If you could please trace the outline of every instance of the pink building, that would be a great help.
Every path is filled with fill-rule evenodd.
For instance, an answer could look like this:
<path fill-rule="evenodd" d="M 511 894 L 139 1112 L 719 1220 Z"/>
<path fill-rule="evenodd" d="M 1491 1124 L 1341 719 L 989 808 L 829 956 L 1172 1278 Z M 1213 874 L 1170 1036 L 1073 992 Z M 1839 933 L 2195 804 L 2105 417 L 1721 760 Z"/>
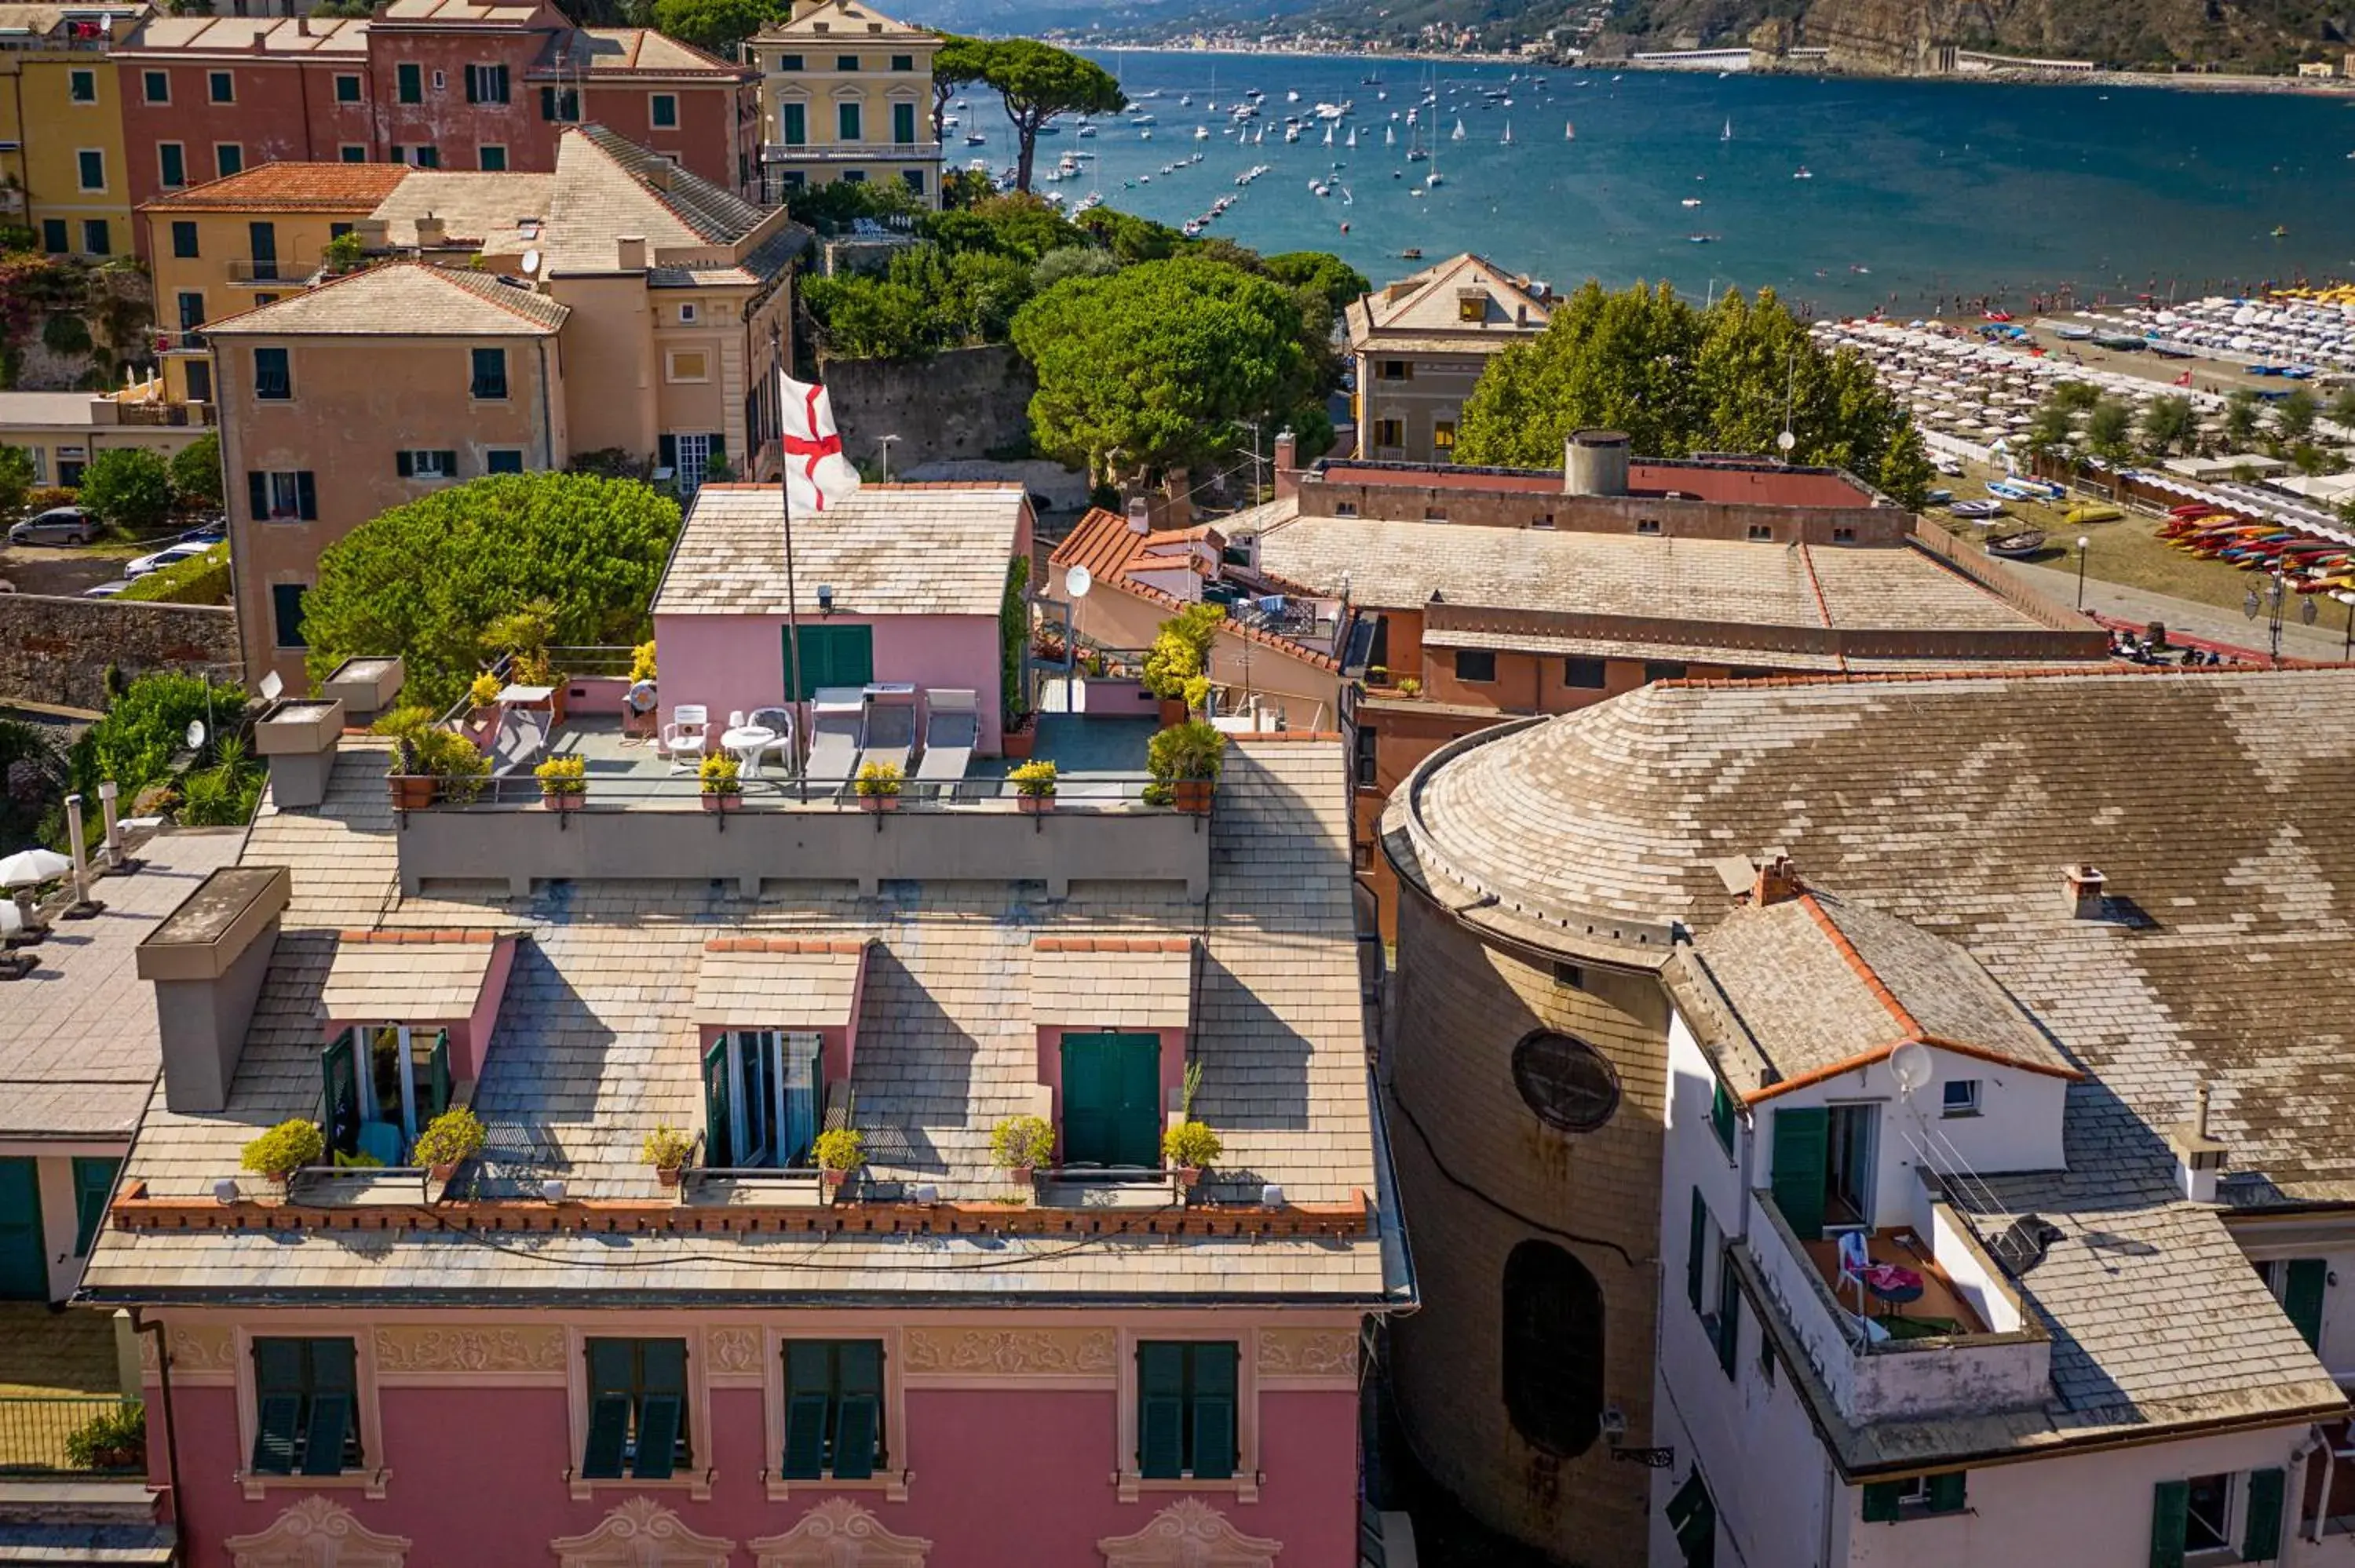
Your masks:
<path fill-rule="evenodd" d="M 1359 1340 L 1369 1319 L 1414 1300 L 1370 1097 L 1351 904 L 1346 760 L 1337 736 L 1238 738 L 1206 819 L 1108 798 L 1033 816 L 1005 798 L 912 800 L 895 814 L 749 792 L 740 811 L 706 816 L 693 794 L 591 792 L 573 813 L 494 798 L 394 812 L 380 744 L 320 720 L 303 768 L 328 770 L 320 805 L 264 809 L 239 863 L 210 877 L 146 941 L 165 1071 L 84 1280 L 88 1300 L 134 1308 L 149 1332 L 150 1478 L 188 1565 L 727 1565 L 1348 1564 L 1357 1554 Z M 662 622 L 663 684 L 731 704 L 735 669 L 774 683 L 780 636 L 757 606 L 708 665 L 692 614 Z M 386 1166 L 304 1169 L 281 1191 L 239 1165 L 256 1131 L 293 1118 Z M 980 491 L 971 574 L 994 600 L 1029 527 L 1020 492 Z M 488 1143 L 450 1173 L 410 1167 L 412 1132 L 455 1104 L 481 1117 Z M 1162 1166 L 1160 1135 L 1185 1109 L 1188 1065 L 1201 1069 L 1190 1108 L 1224 1143 L 1196 1185 Z M 1034 1172 L 996 1167 L 992 1130 L 1021 1114 L 1053 1126 L 1055 1154 Z M 812 1165 L 818 1133 L 861 1132 L 868 1161 L 834 1192 Z M 948 581 L 968 563 L 906 529 L 853 528 L 835 518 Z M 743 494 L 720 486 L 698 504 L 671 577 Z M 696 1146 L 674 1185 L 650 1166 L 642 1145 L 661 1126 Z M 875 488 L 860 503 L 888 519 L 949 493 Z M 960 654 L 959 684 L 996 692 L 996 642 Z M 893 616 L 868 603 L 879 677 L 904 646 Z M 838 616 L 875 588 L 836 560 Z"/>

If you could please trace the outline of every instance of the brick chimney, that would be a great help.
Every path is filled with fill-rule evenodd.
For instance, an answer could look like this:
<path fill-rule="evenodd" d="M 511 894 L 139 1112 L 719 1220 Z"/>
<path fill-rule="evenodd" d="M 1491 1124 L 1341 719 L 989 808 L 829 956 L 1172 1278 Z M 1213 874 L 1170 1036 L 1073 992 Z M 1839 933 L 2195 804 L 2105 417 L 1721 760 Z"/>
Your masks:
<path fill-rule="evenodd" d="M 1751 900 L 1753 906 L 1763 907 L 1790 900 L 1798 896 L 1805 889 L 1788 855 L 1778 849 L 1767 852 L 1764 859 L 1759 863 L 1752 889 Z"/>
<path fill-rule="evenodd" d="M 2105 874 L 2092 865 L 2081 863 L 2064 866 L 2063 871 L 2066 905 L 2074 919 L 2098 919 L 2105 912 Z"/>
<path fill-rule="evenodd" d="M 285 867 L 236 866 L 214 870 L 136 948 L 136 973 L 154 983 L 166 1105 L 176 1113 L 215 1113 L 224 1109 L 291 893 L 291 874 Z"/>
<path fill-rule="evenodd" d="M 2177 1158 L 2179 1180 L 2186 1199 L 2198 1202 L 2215 1202 L 2228 1147 L 2209 1133 L 2210 1086 L 2203 1081 L 2196 1087 L 2192 1119 L 2171 1129 L 2168 1140 Z"/>
<path fill-rule="evenodd" d="M 1299 481 L 1296 433 L 1288 427 L 1277 432 L 1273 441 L 1273 494 L 1276 499 L 1285 499 L 1297 495 Z"/>

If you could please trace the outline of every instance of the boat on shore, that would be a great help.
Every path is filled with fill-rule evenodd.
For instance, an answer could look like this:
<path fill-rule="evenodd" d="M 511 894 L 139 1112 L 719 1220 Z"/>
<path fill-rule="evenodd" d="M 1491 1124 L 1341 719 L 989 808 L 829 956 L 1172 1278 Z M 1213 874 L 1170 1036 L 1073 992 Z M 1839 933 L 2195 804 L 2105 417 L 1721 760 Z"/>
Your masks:
<path fill-rule="evenodd" d="M 1948 504 L 1947 510 L 1952 516 L 1979 522 L 1986 522 L 2004 515 L 2006 509 L 2002 501 L 1991 499 L 1955 501 Z"/>
<path fill-rule="evenodd" d="M 1988 538 L 1985 544 L 1986 553 L 1998 557 L 2019 559 L 2032 556 L 2046 547 L 2047 535 L 2041 530 L 2029 529 Z"/>

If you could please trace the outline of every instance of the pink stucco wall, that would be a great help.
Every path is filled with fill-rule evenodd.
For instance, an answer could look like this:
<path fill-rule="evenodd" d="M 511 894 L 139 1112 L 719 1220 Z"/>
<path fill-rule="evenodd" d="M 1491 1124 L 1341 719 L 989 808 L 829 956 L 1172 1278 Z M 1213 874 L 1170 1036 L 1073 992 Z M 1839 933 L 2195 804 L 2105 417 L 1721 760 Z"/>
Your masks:
<path fill-rule="evenodd" d="M 323 1026 L 322 1044 L 330 1044 L 347 1028 L 369 1030 L 389 1022 L 404 1023 L 424 1032 L 446 1028 L 450 1033 L 451 1071 L 454 1078 L 476 1082 L 481 1077 L 485 1049 L 492 1035 L 506 982 L 514 966 L 516 941 L 511 938 L 494 942 L 491 960 L 474 1006 L 468 1016 L 451 1018 L 410 1017 L 398 1020 L 332 1018 Z"/>
<path fill-rule="evenodd" d="M 370 1528 L 410 1538 L 410 1563 L 518 1564 L 551 1562 L 550 1539 L 588 1531 L 628 1496 L 651 1495 L 696 1530 L 738 1542 L 730 1563 L 750 1564 L 749 1540 L 786 1531 L 831 1489 L 796 1484 L 788 1501 L 767 1501 L 761 1473 L 771 1465 L 761 1390 L 747 1387 L 711 1391 L 713 1490 L 709 1501 L 694 1501 L 686 1491 L 617 1483 L 587 1500 L 571 1499 L 562 1475 L 572 1460 L 565 1392 L 559 1387 L 470 1387 L 455 1383 L 380 1389 L 388 1496 L 371 1500 L 356 1488 L 317 1489 Z M 1114 1480 L 1118 1398 L 1111 1390 L 1005 1388 L 910 1388 L 906 1432 L 890 1436 L 893 1462 L 913 1471 L 907 1501 L 893 1503 L 874 1490 L 845 1490 L 891 1530 L 933 1542 L 930 1561 L 947 1568 L 1012 1568 L 1101 1563 L 1095 1542 L 1136 1531 L 1183 1493 L 1147 1491 L 1135 1503 L 1118 1501 Z M 1346 1387 L 1260 1393 L 1262 1489 L 1253 1504 L 1211 1489 L 1200 1494 L 1245 1531 L 1282 1542 L 1280 1564 L 1323 1568 L 1354 1561 L 1357 1397 Z M 187 1568 L 232 1568 L 224 1538 L 262 1531 L 310 1489 L 291 1482 L 249 1502 L 230 1477 L 240 1465 L 234 1390 L 220 1386 L 176 1386 L 173 1404 L 186 1499 L 179 1519 Z M 165 1473 L 160 1451 L 150 1457 L 155 1480 Z"/>
<path fill-rule="evenodd" d="M 671 614 L 656 616 L 662 720 L 668 723 L 677 704 L 701 704 L 709 711 L 715 737 L 730 712 L 782 705 L 785 689 L 783 616 Z M 837 615 L 822 624 L 873 626 L 874 679 L 879 683 L 911 683 L 921 688 L 972 689 L 977 693 L 980 711 L 979 754 L 996 755 L 1001 730 L 1000 641 L 996 618 L 975 616 L 879 617 Z"/>

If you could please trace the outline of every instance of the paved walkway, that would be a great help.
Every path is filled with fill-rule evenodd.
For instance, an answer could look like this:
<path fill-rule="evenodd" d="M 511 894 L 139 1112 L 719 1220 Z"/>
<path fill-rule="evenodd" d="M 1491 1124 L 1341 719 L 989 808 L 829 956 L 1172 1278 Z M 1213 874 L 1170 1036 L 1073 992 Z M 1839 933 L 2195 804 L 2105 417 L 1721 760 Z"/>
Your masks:
<path fill-rule="evenodd" d="M 2084 586 L 2084 609 L 2140 625 L 2158 620 L 2174 631 L 2263 653 L 2269 642 L 2269 622 L 2264 615 L 2253 622 L 2233 611 L 2087 577 Z M 2318 623 L 2309 628 L 2296 619 L 2301 607 L 2296 595 L 2285 608 L 2282 647 L 2285 656 L 2331 661 L 2346 658 L 2348 607 L 2315 595 Z M 2074 570 L 2007 561 L 2004 565 L 2023 577 L 2047 597 L 2065 607 L 2077 602 L 2077 577 Z"/>

